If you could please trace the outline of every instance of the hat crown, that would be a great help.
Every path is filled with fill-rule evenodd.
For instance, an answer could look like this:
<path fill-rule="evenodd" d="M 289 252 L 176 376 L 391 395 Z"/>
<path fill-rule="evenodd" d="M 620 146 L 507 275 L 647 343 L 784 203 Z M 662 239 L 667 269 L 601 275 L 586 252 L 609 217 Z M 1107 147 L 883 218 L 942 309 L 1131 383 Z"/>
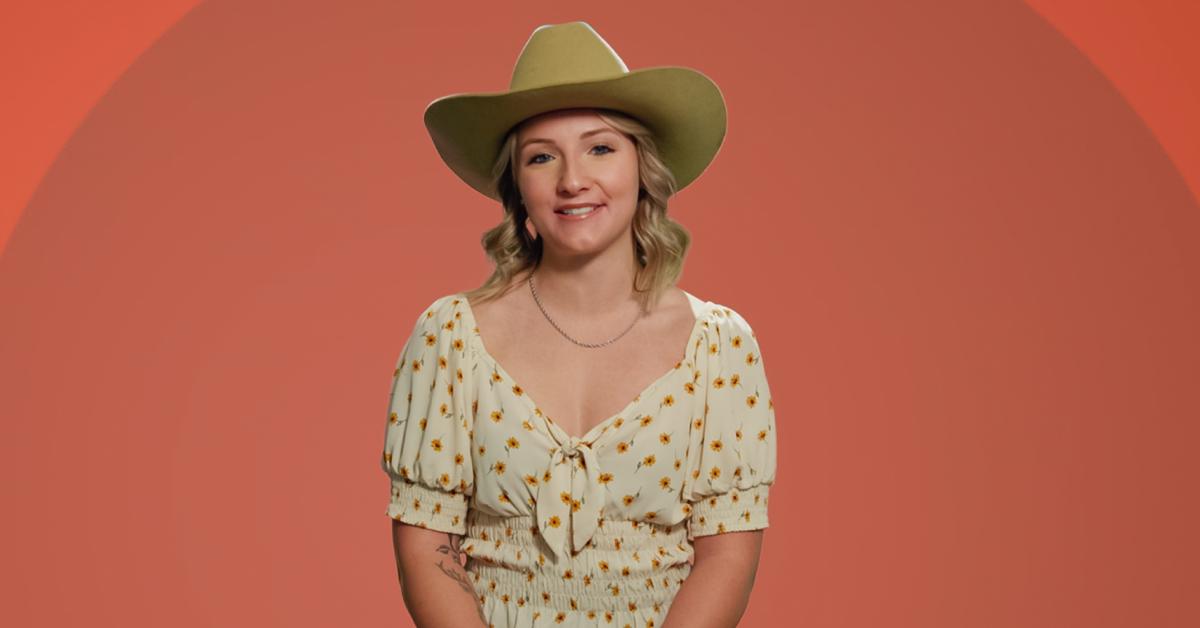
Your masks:
<path fill-rule="evenodd" d="M 552 85 L 608 79 L 628 74 L 628 67 L 607 42 L 586 22 L 578 21 L 563 24 L 538 26 L 524 46 L 516 63 L 510 84 L 511 91 L 539 88 Z"/>

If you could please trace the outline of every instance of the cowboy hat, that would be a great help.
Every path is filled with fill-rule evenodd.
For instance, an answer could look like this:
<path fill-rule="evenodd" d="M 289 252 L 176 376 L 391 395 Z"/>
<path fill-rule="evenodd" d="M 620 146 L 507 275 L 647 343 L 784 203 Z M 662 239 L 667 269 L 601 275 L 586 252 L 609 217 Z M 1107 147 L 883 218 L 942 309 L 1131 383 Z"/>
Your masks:
<path fill-rule="evenodd" d="M 553 110 L 573 108 L 603 108 L 617 110 L 637 118 L 653 132 L 660 155 L 676 179 L 677 192 L 696 180 L 714 158 L 726 133 L 727 112 L 722 95 L 715 83 L 705 75 L 687 67 L 661 66 L 630 71 L 609 44 L 584 21 L 536 27 L 517 59 L 508 92 L 455 94 L 435 99 L 425 110 L 424 121 L 440 157 L 464 182 L 491 199 L 502 200 L 493 182 L 492 168 L 507 132 L 525 119 Z"/>

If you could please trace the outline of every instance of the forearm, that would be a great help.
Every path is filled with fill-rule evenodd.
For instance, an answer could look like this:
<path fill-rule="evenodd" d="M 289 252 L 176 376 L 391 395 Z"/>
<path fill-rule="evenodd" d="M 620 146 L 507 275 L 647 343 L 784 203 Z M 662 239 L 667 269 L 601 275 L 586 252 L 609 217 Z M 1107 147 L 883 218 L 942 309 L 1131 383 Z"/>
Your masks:
<path fill-rule="evenodd" d="M 736 627 L 747 607 L 756 569 L 756 561 L 722 560 L 710 560 L 696 562 L 672 603 L 662 628 L 729 628 Z"/>
<path fill-rule="evenodd" d="M 417 628 L 455 626 L 486 628 L 479 601 L 473 589 L 471 577 L 460 562 L 459 537 L 455 535 L 447 535 L 447 542 L 433 546 L 422 546 L 401 551 L 397 549 L 397 563 L 404 602 Z"/>

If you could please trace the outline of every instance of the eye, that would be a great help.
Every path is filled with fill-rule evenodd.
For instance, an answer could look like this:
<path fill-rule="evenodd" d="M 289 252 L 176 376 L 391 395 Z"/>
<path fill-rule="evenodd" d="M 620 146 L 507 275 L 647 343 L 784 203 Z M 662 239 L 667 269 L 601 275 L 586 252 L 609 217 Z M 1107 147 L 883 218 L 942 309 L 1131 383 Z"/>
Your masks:
<path fill-rule="evenodd" d="M 550 156 L 545 153 L 538 153 L 531 156 L 527 162 L 527 164 L 535 164 L 546 163 L 543 161 L 537 161 L 539 157 Z M 605 152 L 601 152 L 600 154 L 605 154 L 615 152 L 613 148 L 605 144 L 599 144 L 593 147 L 593 150 L 598 149 L 604 149 Z"/>

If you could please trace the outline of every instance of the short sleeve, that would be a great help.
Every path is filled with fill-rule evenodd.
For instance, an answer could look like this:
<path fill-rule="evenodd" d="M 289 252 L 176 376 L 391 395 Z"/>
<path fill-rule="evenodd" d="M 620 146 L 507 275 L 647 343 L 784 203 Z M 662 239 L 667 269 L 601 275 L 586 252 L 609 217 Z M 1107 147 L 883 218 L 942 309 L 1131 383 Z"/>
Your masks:
<path fill-rule="evenodd" d="M 757 338 L 747 321 L 734 310 L 717 305 L 705 326 L 706 346 L 700 348 L 704 355 L 698 360 L 704 391 L 703 415 L 692 420 L 689 450 L 689 473 L 685 480 L 684 494 L 689 506 L 688 538 L 730 532 L 768 528 L 768 493 L 776 473 L 776 436 L 773 403 Z"/>
<path fill-rule="evenodd" d="M 387 516 L 404 523 L 463 535 L 469 499 L 473 491 L 473 471 L 470 447 L 471 421 L 470 404 L 464 382 L 468 381 L 470 353 L 465 345 L 461 316 L 452 295 L 437 300 L 421 315 L 403 349 L 395 367 L 389 400 L 382 464 L 391 481 L 391 496 Z"/>

